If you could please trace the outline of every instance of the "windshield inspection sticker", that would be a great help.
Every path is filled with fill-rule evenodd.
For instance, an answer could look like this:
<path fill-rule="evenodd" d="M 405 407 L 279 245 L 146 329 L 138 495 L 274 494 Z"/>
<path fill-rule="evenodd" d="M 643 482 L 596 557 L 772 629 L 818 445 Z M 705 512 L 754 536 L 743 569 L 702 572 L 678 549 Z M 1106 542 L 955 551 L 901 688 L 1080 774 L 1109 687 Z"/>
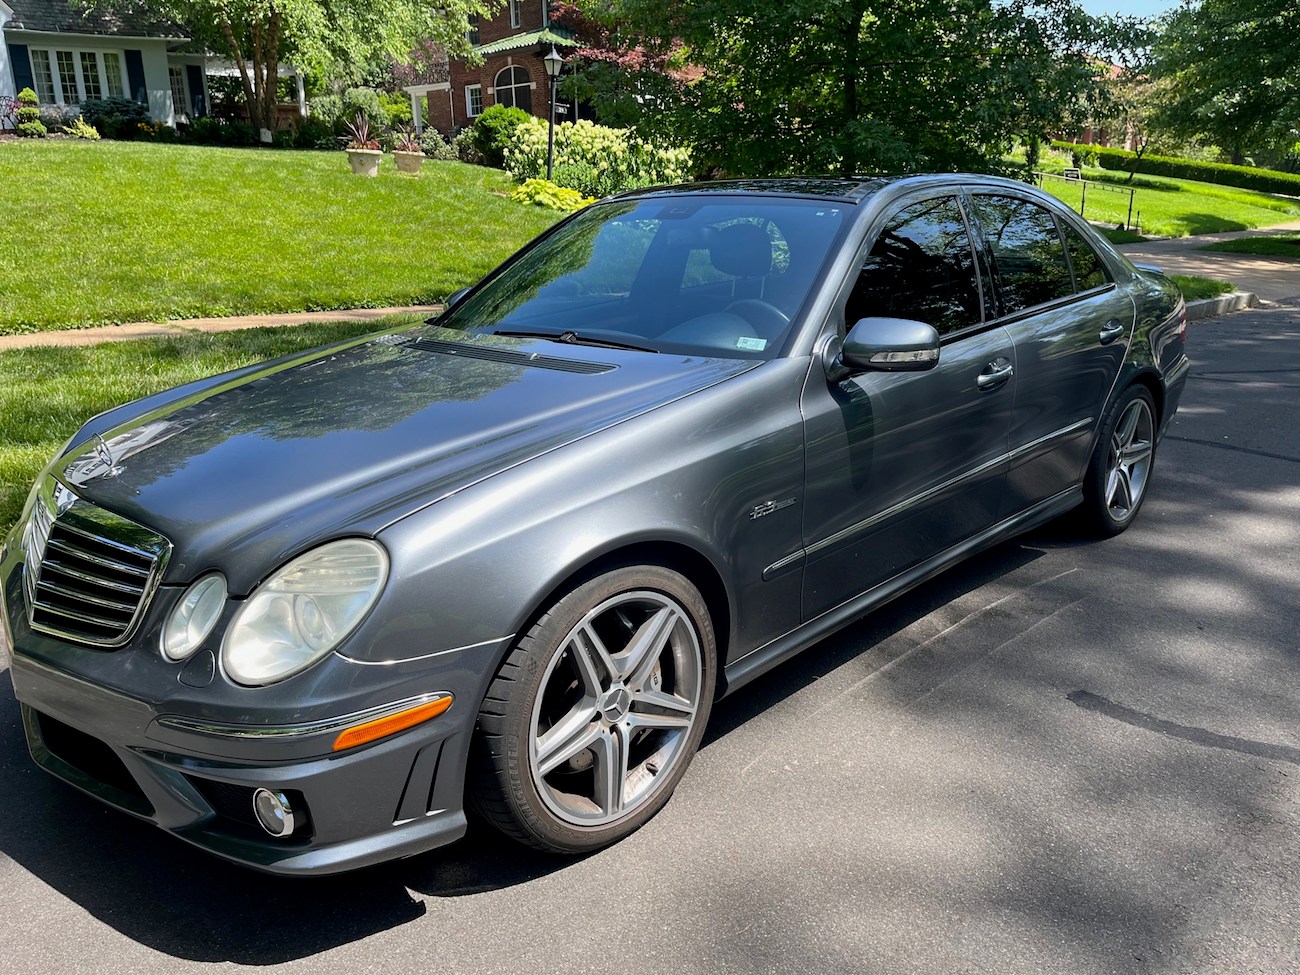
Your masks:
<path fill-rule="evenodd" d="M 761 338 L 745 336 L 737 337 L 736 344 L 736 348 L 740 350 L 751 351 L 760 351 L 764 350 L 767 344 L 767 340 Z"/>

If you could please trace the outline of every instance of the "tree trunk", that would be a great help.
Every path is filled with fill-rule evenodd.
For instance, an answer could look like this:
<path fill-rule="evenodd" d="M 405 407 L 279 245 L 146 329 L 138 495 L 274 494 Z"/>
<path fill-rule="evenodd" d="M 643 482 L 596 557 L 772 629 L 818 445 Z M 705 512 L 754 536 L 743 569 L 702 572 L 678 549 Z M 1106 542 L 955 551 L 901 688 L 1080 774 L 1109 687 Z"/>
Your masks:
<path fill-rule="evenodd" d="M 844 54 L 843 70 L 844 110 L 841 138 L 841 167 L 843 175 L 850 176 L 858 173 L 858 155 L 855 134 L 859 112 L 858 79 L 860 69 L 859 36 L 864 9 L 861 3 L 853 3 L 848 12 L 843 34 Z"/>

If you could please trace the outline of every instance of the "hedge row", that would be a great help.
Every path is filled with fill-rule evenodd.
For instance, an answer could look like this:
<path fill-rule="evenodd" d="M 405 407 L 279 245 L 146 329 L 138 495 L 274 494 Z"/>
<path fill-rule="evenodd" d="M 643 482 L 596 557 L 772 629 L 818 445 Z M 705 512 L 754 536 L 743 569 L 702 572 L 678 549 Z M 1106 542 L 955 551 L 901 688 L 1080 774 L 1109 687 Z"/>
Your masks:
<path fill-rule="evenodd" d="M 1053 141 L 1052 146 L 1057 149 L 1096 156 L 1101 168 L 1126 172 L 1133 171 L 1136 159 L 1136 172 L 1153 175 L 1207 182 L 1270 193 L 1300 196 L 1300 175 L 1285 173 L 1278 171 L 1160 156 L 1145 155 L 1139 160 L 1134 152 L 1117 148 Z"/>

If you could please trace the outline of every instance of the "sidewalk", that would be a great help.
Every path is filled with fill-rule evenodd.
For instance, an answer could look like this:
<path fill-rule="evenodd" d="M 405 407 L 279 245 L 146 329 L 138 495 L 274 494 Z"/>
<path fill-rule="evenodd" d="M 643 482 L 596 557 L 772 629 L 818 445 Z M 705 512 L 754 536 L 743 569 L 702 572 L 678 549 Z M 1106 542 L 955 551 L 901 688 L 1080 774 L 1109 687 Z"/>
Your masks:
<path fill-rule="evenodd" d="M 1262 236 L 1282 231 L 1300 230 L 1300 220 L 1256 230 L 1210 234 L 1122 245 L 1118 249 L 1133 262 L 1159 265 L 1166 273 L 1197 276 L 1230 281 L 1241 291 L 1255 293 L 1262 301 L 1279 301 L 1300 296 L 1300 260 L 1253 255 L 1207 252 L 1198 249 L 1209 244 L 1227 240 Z"/>
<path fill-rule="evenodd" d="M 417 305 L 370 309 L 366 308 L 313 312 L 188 319 L 157 323 L 144 322 L 94 328 L 31 333 L 0 337 L 0 352 L 39 346 L 77 346 L 129 340 L 155 336 L 180 335 L 195 332 L 213 333 L 253 328 L 294 326 L 304 324 L 375 320 L 386 316 L 406 313 L 432 315 L 442 312 L 443 305 Z"/>

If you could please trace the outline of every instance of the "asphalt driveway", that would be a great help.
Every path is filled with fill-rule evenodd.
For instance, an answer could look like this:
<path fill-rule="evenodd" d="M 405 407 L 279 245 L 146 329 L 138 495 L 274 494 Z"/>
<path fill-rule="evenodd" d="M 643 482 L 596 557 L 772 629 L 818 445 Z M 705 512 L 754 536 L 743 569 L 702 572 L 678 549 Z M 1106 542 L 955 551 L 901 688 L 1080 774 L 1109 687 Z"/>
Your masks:
<path fill-rule="evenodd" d="M 982 555 L 816 648 L 717 707 L 706 744 L 669 807 L 622 845 L 575 863 L 525 852 L 481 828 L 456 847 L 349 876 L 309 882 L 268 879 L 230 867 L 75 794 L 28 763 L 6 670 L 0 672 L 0 883 L 4 897 L 0 973 L 188 972 L 251 966 L 315 972 L 783 972 L 939 973 L 1294 972 L 1300 968 L 1300 450 L 1300 305 L 1288 304 L 1203 323 L 1190 332 L 1193 369 L 1182 412 L 1159 453 L 1157 479 L 1135 528 L 1108 543 L 1087 542 L 1059 523 Z"/>

